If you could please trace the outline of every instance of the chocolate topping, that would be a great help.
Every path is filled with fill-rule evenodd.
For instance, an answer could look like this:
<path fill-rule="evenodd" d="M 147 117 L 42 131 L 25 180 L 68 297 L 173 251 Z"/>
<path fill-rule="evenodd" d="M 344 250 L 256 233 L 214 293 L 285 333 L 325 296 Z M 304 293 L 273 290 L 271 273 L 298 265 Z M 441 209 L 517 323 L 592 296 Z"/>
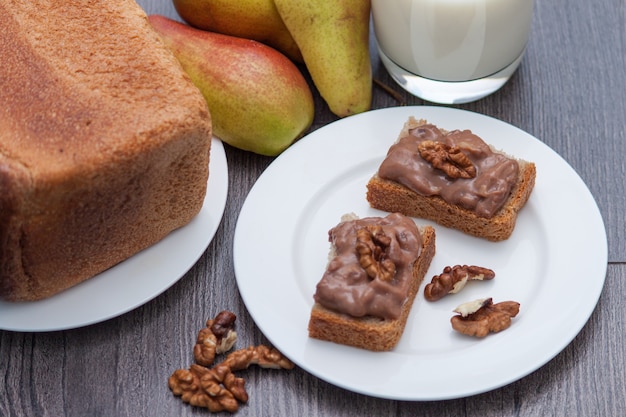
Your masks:
<path fill-rule="evenodd" d="M 411 130 L 408 135 L 401 138 L 390 148 L 386 157 L 379 168 L 378 175 L 382 178 L 400 183 L 418 194 L 426 196 L 439 196 L 447 202 L 475 212 L 480 217 L 491 218 L 504 204 L 519 176 L 519 166 L 517 162 L 503 154 L 494 152 L 483 140 L 468 130 L 457 130 L 444 134 L 435 125 L 427 124 Z M 472 178 L 450 178 L 442 171 L 433 167 L 431 163 L 421 157 L 418 148 L 419 143 L 427 140 L 444 143 L 450 146 L 457 146 L 469 158 L 476 168 L 476 176 Z"/>
<path fill-rule="evenodd" d="M 372 316 L 384 319 L 394 319 L 400 316 L 402 307 L 407 298 L 413 274 L 413 264 L 421 252 L 422 242 L 419 231 L 413 220 L 400 214 L 390 214 L 384 218 L 372 217 L 341 222 L 329 231 L 329 239 L 335 250 L 336 255 L 331 259 L 323 276 L 317 286 L 317 290 L 314 296 L 315 301 L 329 309 L 356 317 Z M 381 226 L 384 234 L 390 238 L 390 243 L 386 249 L 385 257 L 395 263 L 395 276 L 390 280 L 385 280 L 378 277 L 372 279 L 361 265 L 356 247 L 358 230 L 372 225 Z"/>

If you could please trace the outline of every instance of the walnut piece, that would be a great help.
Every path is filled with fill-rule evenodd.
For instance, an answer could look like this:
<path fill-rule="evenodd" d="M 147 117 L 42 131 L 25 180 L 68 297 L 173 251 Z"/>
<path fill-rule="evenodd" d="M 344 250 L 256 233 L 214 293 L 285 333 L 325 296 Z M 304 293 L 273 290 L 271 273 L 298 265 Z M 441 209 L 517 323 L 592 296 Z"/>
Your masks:
<path fill-rule="evenodd" d="M 185 402 L 191 405 L 206 408 L 213 412 L 227 411 L 232 413 L 238 410 L 239 402 L 246 403 L 249 395 L 245 389 L 245 382 L 243 378 L 236 377 L 233 372 L 245 369 L 254 364 L 264 368 L 283 369 L 292 369 L 295 365 L 277 350 L 263 345 L 258 345 L 234 351 L 229 354 L 225 360 L 212 368 L 208 368 L 197 364 L 192 364 L 189 369 L 177 369 L 168 380 L 168 384 L 173 394 L 180 397 Z"/>
<path fill-rule="evenodd" d="M 425 286 L 424 291 L 425 298 L 429 301 L 435 301 L 441 299 L 446 295 L 456 293 L 463 289 L 468 281 L 473 280 L 492 280 L 495 276 L 495 272 L 490 269 L 477 266 L 459 265 L 455 265 L 454 267 L 446 266 L 441 274 L 433 277 L 430 283 Z"/>
<path fill-rule="evenodd" d="M 481 338 L 486 336 L 491 332 L 499 332 L 508 328 L 511 324 L 512 318 L 516 316 L 519 312 L 520 304 L 514 301 L 506 301 L 494 304 L 491 298 L 477 300 L 460 305 L 454 311 L 460 314 L 451 317 L 451 322 L 453 329 L 467 335 Z"/>
<path fill-rule="evenodd" d="M 234 371 L 246 369 L 251 365 L 257 365 L 263 368 L 280 369 L 292 369 L 296 365 L 274 348 L 270 348 L 263 345 L 259 345 L 257 346 L 250 346 L 245 349 L 240 349 L 229 354 L 224 362 L 226 364 Z"/>
<path fill-rule="evenodd" d="M 418 151 L 421 157 L 427 161 L 435 168 L 443 171 L 451 179 L 463 178 L 467 179 L 476 177 L 476 168 L 469 158 L 462 151 L 458 146 L 451 146 L 442 142 L 427 140 L 419 143 L 418 147 Z"/>
<path fill-rule="evenodd" d="M 212 320 L 208 320 L 205 327 L 198 333 L 197 342 L 193 347 L 194 358 L 197 363 L 191 365 L 189 369 L 178 369 L 168 378 L 168 384 L 173 394 L 180 397 L 185 402 L 193 406 L 206 408 L 213 412 L 227 411 L 232 413 L 238 410 L 239 402 L 247 402 L 248 398 L 244 379 L 236 377 L 233 372 L 245 369 L 254 364 L 264 368 L 283 369 L 291 369 L 296 365 L 277 350 L 263 345 L 253 346 L 235 351 L 230 353 L 224 361 L 211 368 L 217 354 L 225 353 L 232 348 L 236 340 L 236 334 L 233 329 L 236 317 L 232 312 L 222 311 Z"/>
<path fill-rule="evenodd" d="M 232 312 L 226 311 L 222 311 L 212 320 L 207 320 L 205 328 L 201 329 L 198 334 L 196 343 L 193 350 L 195 361 L 199 364 L 205 366 L 209 366 L 213 364 L 216 354 L 224 353 L 232 348 L 238 336 L 234 330 L 234 324 L 237 317 Z"/>
<path fill-rule="evenodd" d="M 357 230 L 357 237 L 356 250 L 359 257 L 359 263 L 367 273 L 369 277 L 373 279 L 378 278 L 384 281 L 390 281 L 394 278 L 396 271 L 396 267 L 393 261 L 388 258 L 388 249 L 391 243 L 391 238 L 385 235 L 381 226 L 377 225 L 369 225 L 361 228 Z"/>
<path fill-rule="evenodd" d="M 180 396 L 183 401 L 193 406 L 206 408 L 213 412 L 227 411 L 232 413 L 238 411 L 238 401 L 246 402 L 248 397 L 244 387 L 243 379 L 235 377 L 226 365 L 218 365 L 211 369 L 193 363 L 188 370 L 184 369 L 177 370 L 169 377 L 168 384 L 174 395 Z"/>

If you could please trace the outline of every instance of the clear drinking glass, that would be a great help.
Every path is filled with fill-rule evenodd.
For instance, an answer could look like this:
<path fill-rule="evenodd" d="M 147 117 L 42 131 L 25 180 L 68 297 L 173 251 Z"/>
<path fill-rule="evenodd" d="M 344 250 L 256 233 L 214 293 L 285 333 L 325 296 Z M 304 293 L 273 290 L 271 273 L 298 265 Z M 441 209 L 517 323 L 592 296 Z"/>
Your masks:
<path fill-rule="evenodd" d="M 505 84 L 518 67 L 524 55 L 532 21 L 533 0 L 372 0 L 372 12 L 375 36 L 378 44 L 380 57 L 385 67 L 396 82 L 412 94 L 426 100 L 438 103 L 453 104 L 475 101 L 496 91 Z"/>

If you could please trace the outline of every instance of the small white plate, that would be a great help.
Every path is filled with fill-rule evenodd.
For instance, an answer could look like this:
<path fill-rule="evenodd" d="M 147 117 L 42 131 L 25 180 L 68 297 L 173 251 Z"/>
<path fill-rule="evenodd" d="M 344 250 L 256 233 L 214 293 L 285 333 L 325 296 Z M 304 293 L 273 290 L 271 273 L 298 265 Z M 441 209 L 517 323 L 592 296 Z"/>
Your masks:
<path fill-rule="evenodd" d="M 368 112 L 340 120 L 311 133 L 278 157 L 261 176 L 247 197 L 237 223 L 234 240 L 234 266 L 241 295 L 256 324 L 274 345 L 303 369 L 333 384 L 356 392 L 378 397 L 403 400 L 436 400 L 463 397 L 497 388 L 519 379 L 542 366 L 568 345 L 585 324 L 596 305 L 604 284 L 608 254 L 605 228 L 596 203 L 580 177 L 559 155 L 537 139 L 517 128 L 487 116 L 451 108 L 426 106 L 391 108 Z M 437 252 L 415 302 L 404 333 L 397 347 L 392 352 L 376 353 L 308 338 L 307 326 L 315 288 L 325 269 L 329 247 L 327 231 L 338 223 L 342 214 L 352 212 L 361 217 L 386 214 L 370 208 L 365 198 L 366 186 L 409 116 L 425 119 L 445 129 L 470 129 L 497 148 L 517 157 L 536 162 L 537 171 L 536 185 L 527 204 L 519 215 L 514 233 L 506 242 L 493 243 L 435 225 L 437 233 Z M 481 339 L 467 337 L 451 330 L 450 319 L 457 304 L 483 297 L 493 297 L 494 302 L 513 300 L 521 303 L 521 310 L 508 330 Z M 447 265 L 470 264 L 491 268 L 496 272 L 495 280 L 468 284 L 463 291 L 436 302 L 427 302 L 423 297 L 423 286 Z M 433 224 L 417 218 L 417 224 Z"/>
<path fill-rule="evenodd" d="M 228 189 L 228 171 L 224 147 L 221 141 L 215 138 L 212 141 L 209 168 L 210 172 L 205 201 L 200 213 L 187 225 L 174 231 L 161 241 L 102 273 L 53 297 L 41 301 L 16 303 L 0 301 L 0 329 L 6 330 L 35 332 L 61 330 L 80 327 L 110 319 L 129 311 L 153 299 L 179 280 L 196 262 L 203 253 L 213 238 L 221 221 L 225 206 Z"/>

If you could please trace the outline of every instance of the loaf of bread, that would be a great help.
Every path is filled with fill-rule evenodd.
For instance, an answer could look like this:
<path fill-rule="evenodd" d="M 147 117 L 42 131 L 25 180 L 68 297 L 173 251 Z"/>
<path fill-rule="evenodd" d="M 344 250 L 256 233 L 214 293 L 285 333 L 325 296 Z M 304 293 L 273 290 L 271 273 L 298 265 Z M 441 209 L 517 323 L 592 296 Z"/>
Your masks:
<path fill-rule="evenodd" d="M 211 135 L 211 120 L 206 103 L 174 57 L 151 28 L 143 11 L 133 0 L 83 1 L 42 0 L 37 2 L 10 0 L 0 3 L 0 161 L 0 298 L 17 301 L 43 299 L 86 280 L 161 240 L 172 231 L 188 223 L 201 209 L 206 192 Z"/>
<path fill-rule="evenodd" d="M 341 222 L 329 232 L 331 247 L 328 264 L 324 275 L 318 284 L 308 326 L 309 337 L 374 351 L 389 351 L 396 346 L 402 335 L 416 295 L 434 256 L 436 236 L 434 228 L 427 226 L 419 229 L 412 219 L 397 213 L 393 213 L 383 218 L 373 217 L 360 219 L 353 217 L 344 217 Z"/>
<path fill-rule="evenodd" d="M 492 241 L 500 241 L 508 239 L 514 230 L 518 213 L 526 203 L 534 187 L 536 172 L 535 163 L 514 158 L 494 149 L 468 130 L 448 132 L 430 124 L 424 120 L 417 120 L 411 117 L 405 124 L 396 143 L 391 147 L 387 156 L 378 170 L 368 182 L 366 198 L 372 207 L 389 212 L 399 212 L 412 217 L 428 219 L 447 227 L 456 229 L 468 234 Z M 462 136 L 457 147 L 478 168 L 474 178 L 458 178 L 450 179 L 444 171 L 433 167 L 430 162 L 424 160 L 418 151 L 418 144 L 440 133 L 443 135 Z M 458 188 L 449 194 L 458 199 L 458 203 L 447 202 L 441 195 L 446 187 L 467 187 L 474 188 L 469 193 L 463 188 Z M 397 151 L 395 146 L 405 139 L 411 144 L 402 149 L 403 155 L 395 156 L 395 162 L 388 163 L 391 154 Z M 422 183 L 428 184 L 429 193 L 419 192 L 412 188 L 413 184 L 422 187 Z M 414 129 L 428 132 L 417 132 L 425 137 L 417 139 L 412 133 Z M 478 164 L 489 159 L 484 168 Z M 393 171 L 394 177 L 390 178 L 387 174 Z M 429 184 L 430 178 L 435 179 L 434 184 Z M 422 170 L 418 175 L 416 167 Z M 406 180 L 413 175 L 413 180 Z M 508 187 L 504 185 L 508 180 Z"/>

